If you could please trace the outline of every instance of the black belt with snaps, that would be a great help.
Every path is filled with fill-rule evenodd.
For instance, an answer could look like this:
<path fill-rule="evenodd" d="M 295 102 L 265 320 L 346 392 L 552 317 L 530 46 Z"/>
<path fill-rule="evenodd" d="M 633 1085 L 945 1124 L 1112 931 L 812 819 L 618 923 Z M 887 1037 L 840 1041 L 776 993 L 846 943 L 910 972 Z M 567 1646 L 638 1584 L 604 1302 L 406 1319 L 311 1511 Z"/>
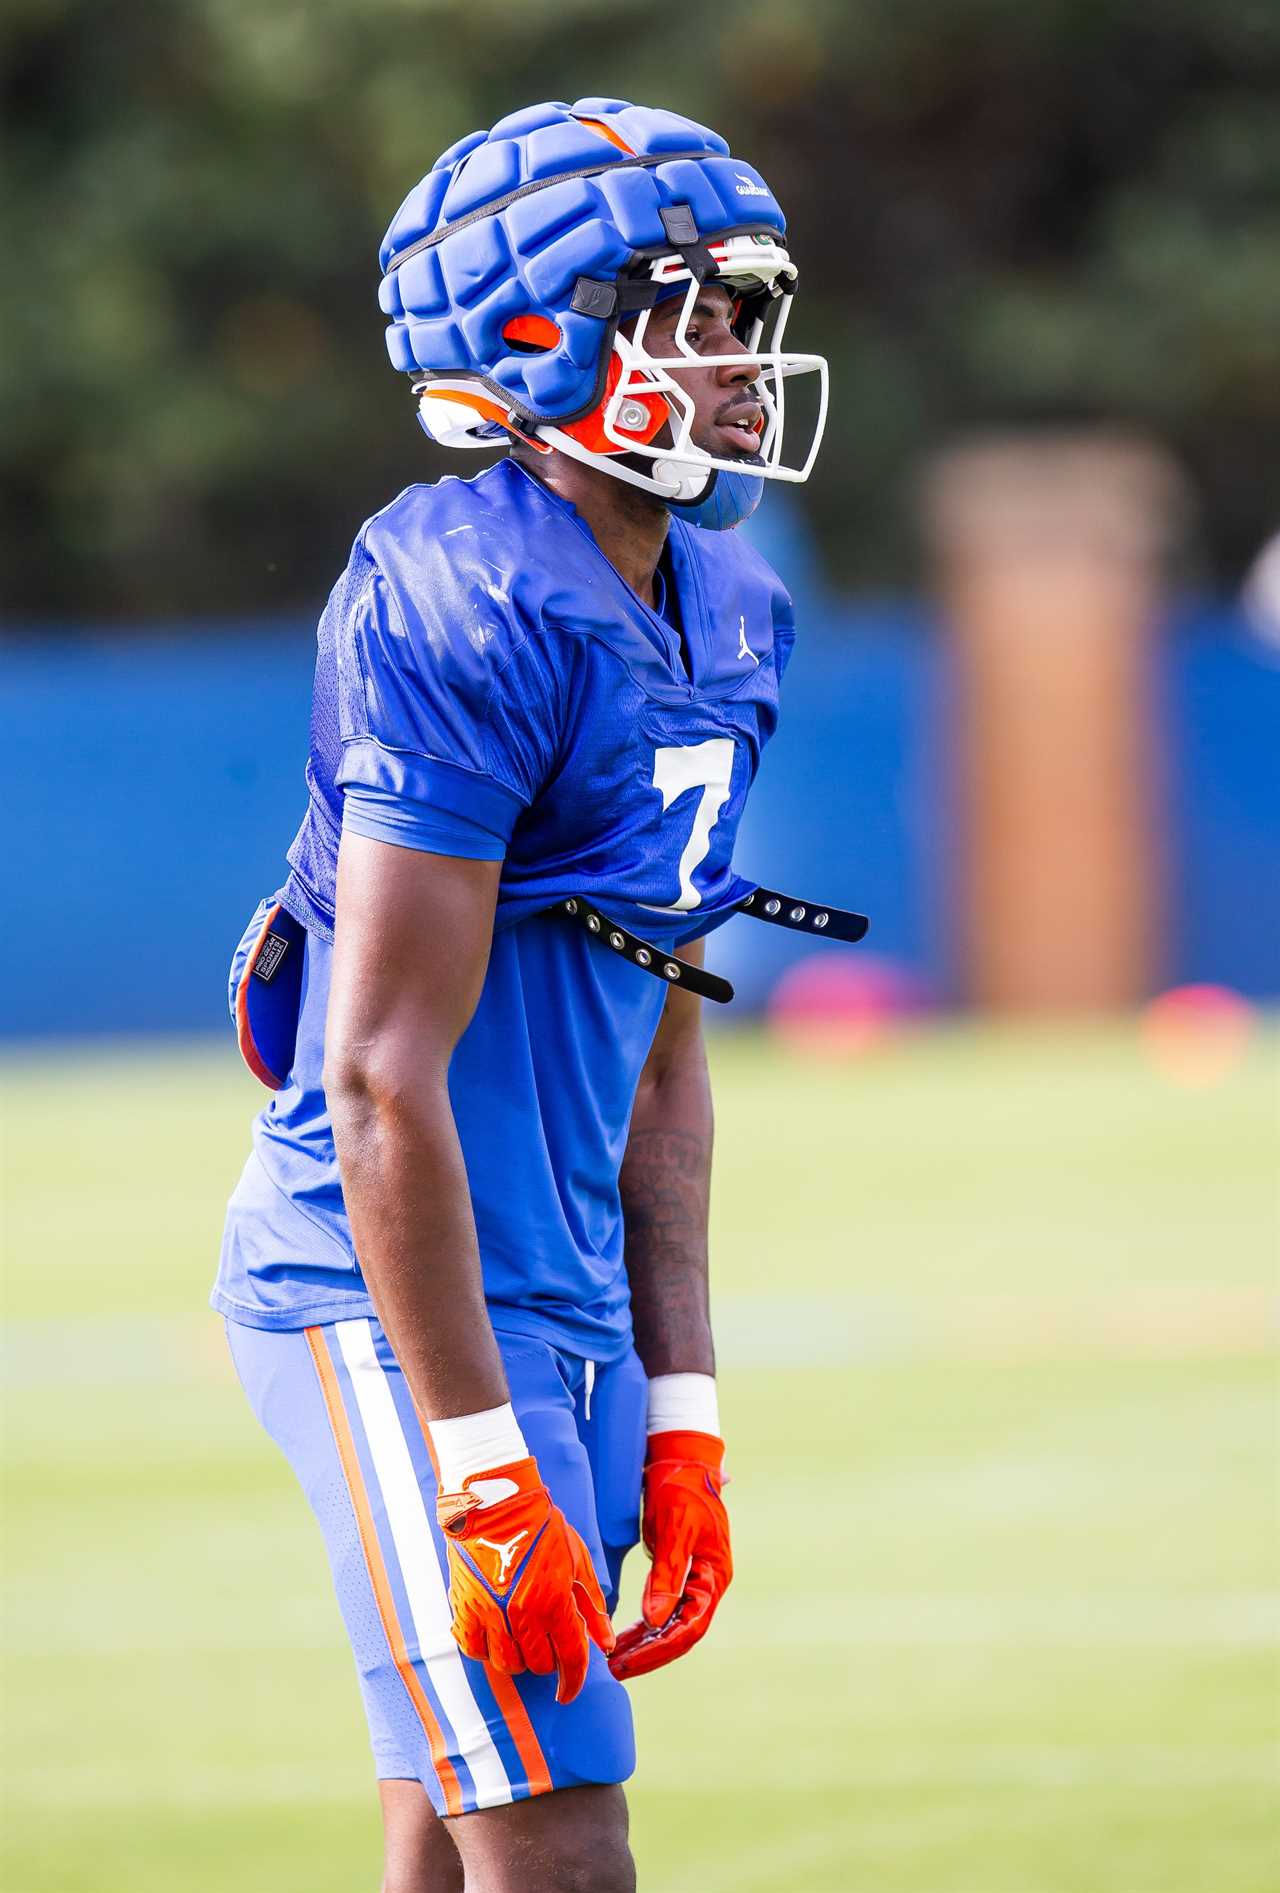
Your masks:
<path fill-rule="evenodd" d="M 588 936 L 643 970 L 673 986 L 678 985 L 700 996 L 723 1004 L 732 1001 L 735 991 L 727 979 L 658 948 L 610 917 L 585 898 L 571 895 L 556 903 L 549 911 L 584 929 Z M 735 910 L 766 923 L 822 938 L 857 943 L 867 934 L 869 923 L 866 915 L 789 896 L 774 890 L 757 888 L 738 903 Z"/>

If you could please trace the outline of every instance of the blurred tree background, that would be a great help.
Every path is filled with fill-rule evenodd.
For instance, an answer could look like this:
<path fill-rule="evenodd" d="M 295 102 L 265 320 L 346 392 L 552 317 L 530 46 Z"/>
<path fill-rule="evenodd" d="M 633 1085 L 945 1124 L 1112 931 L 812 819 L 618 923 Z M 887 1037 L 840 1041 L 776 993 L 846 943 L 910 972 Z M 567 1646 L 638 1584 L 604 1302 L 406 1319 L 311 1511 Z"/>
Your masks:
<path fill-rule="evenodd" d="M 533 99 L 606 93 L 663 103 L 716 126 L 770 178 L 787 208 L 803 283 L 791 335 L 832 357 L 834 411 L 820 475 L 803 494 L 835 580 L 850 586 L 901 584 L 913 576 L 906 483 L 921 453 L 959 428 L 1111 417 L 1167 439 L 1188 468 L 1201 500 L 1205 573 L 1233 578 L 1280 512 L 1280 4 L 1271 0 L 771 0 L 464 0 L 8 0 L 3 15 L 2 507 L 4 600 L 21 615 L 152 618 L 309 607 L 325 594 L 360 520 L 410 481 L 477 466 L 429 448 L 384 355 L 376 301 L 378 240 L 403 194 L 455 137 Z"/>

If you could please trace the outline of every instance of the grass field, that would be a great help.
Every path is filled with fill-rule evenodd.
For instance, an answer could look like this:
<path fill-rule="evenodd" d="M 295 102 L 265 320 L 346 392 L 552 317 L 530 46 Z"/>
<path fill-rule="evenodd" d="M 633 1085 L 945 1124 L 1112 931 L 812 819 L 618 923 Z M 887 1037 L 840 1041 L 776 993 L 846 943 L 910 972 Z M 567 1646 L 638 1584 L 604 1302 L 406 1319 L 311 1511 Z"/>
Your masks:
<path fill-rule="evenodd" d="M 1275 1039 L 1215 1091 L 1177 1091 L 1147 1071 L 1129 1030 L 1053 1034 L 939 1030 L 851 1068 L 789 1062 L 751 1038 L 719 1040 L 715 1270 L 739 1577 L 709 1642 L 685 1662 L 634 1687 L 642 1759 L 632 1795 L 644 1893 L 1269 1893 L 1278 1886 L 1276 1417 L 1269 1340 L 1277 1267 Z M 250 1418 L 204 1303 L 225 1199 L 258 1094 L 224 1045 L 3 1066 L 6 1108 L 7 1786 L 4 1893 L 374 1893 L 378 1826 L 361 1711 L 317 1532 L 284 1464 Z"/>

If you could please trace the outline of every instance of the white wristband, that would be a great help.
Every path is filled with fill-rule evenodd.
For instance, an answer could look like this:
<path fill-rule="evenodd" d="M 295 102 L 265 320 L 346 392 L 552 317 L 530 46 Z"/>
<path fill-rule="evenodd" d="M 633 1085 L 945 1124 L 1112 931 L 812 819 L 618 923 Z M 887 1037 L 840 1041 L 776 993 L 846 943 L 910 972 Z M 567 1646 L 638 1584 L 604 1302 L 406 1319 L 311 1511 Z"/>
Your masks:
<path fill-rule="evenodd" d="M 438 1467 L 439 1489 L 447 1494 L 461 1491 L 467 1478 L 528 1457 L 528 1449 L 511 1404 L 507 1402 L 501 1406 L 473 1414 L 427 1422 L 431 1443 Z"/>
<path fill-rule="evenodd" d="M 676 1373 L 651 1377 L 648 1383 L 648 1412 L 647 1431 L 650 1435 L 667 1431 L 695 1431 L 720 1437 L 716 1383 L 713 1376 L 699 1373 Z"/>

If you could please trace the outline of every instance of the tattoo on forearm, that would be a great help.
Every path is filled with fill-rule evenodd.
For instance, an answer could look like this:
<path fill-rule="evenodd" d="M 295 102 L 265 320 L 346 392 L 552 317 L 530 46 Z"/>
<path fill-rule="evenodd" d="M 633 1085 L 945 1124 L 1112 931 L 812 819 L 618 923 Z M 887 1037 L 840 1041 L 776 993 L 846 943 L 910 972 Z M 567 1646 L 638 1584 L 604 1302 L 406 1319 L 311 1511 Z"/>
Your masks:
<path fill-rule="evenodd" d="M 671 1371 L 671 1362 L 691 1354 L 710 1363 L 707 1276 L 707 1226 L 711 1138 L 680 1130 L 632 1131 L 620 1179 L 626 1234 L 626 1254 L 638 1351 L 649 1372 Z"/>

